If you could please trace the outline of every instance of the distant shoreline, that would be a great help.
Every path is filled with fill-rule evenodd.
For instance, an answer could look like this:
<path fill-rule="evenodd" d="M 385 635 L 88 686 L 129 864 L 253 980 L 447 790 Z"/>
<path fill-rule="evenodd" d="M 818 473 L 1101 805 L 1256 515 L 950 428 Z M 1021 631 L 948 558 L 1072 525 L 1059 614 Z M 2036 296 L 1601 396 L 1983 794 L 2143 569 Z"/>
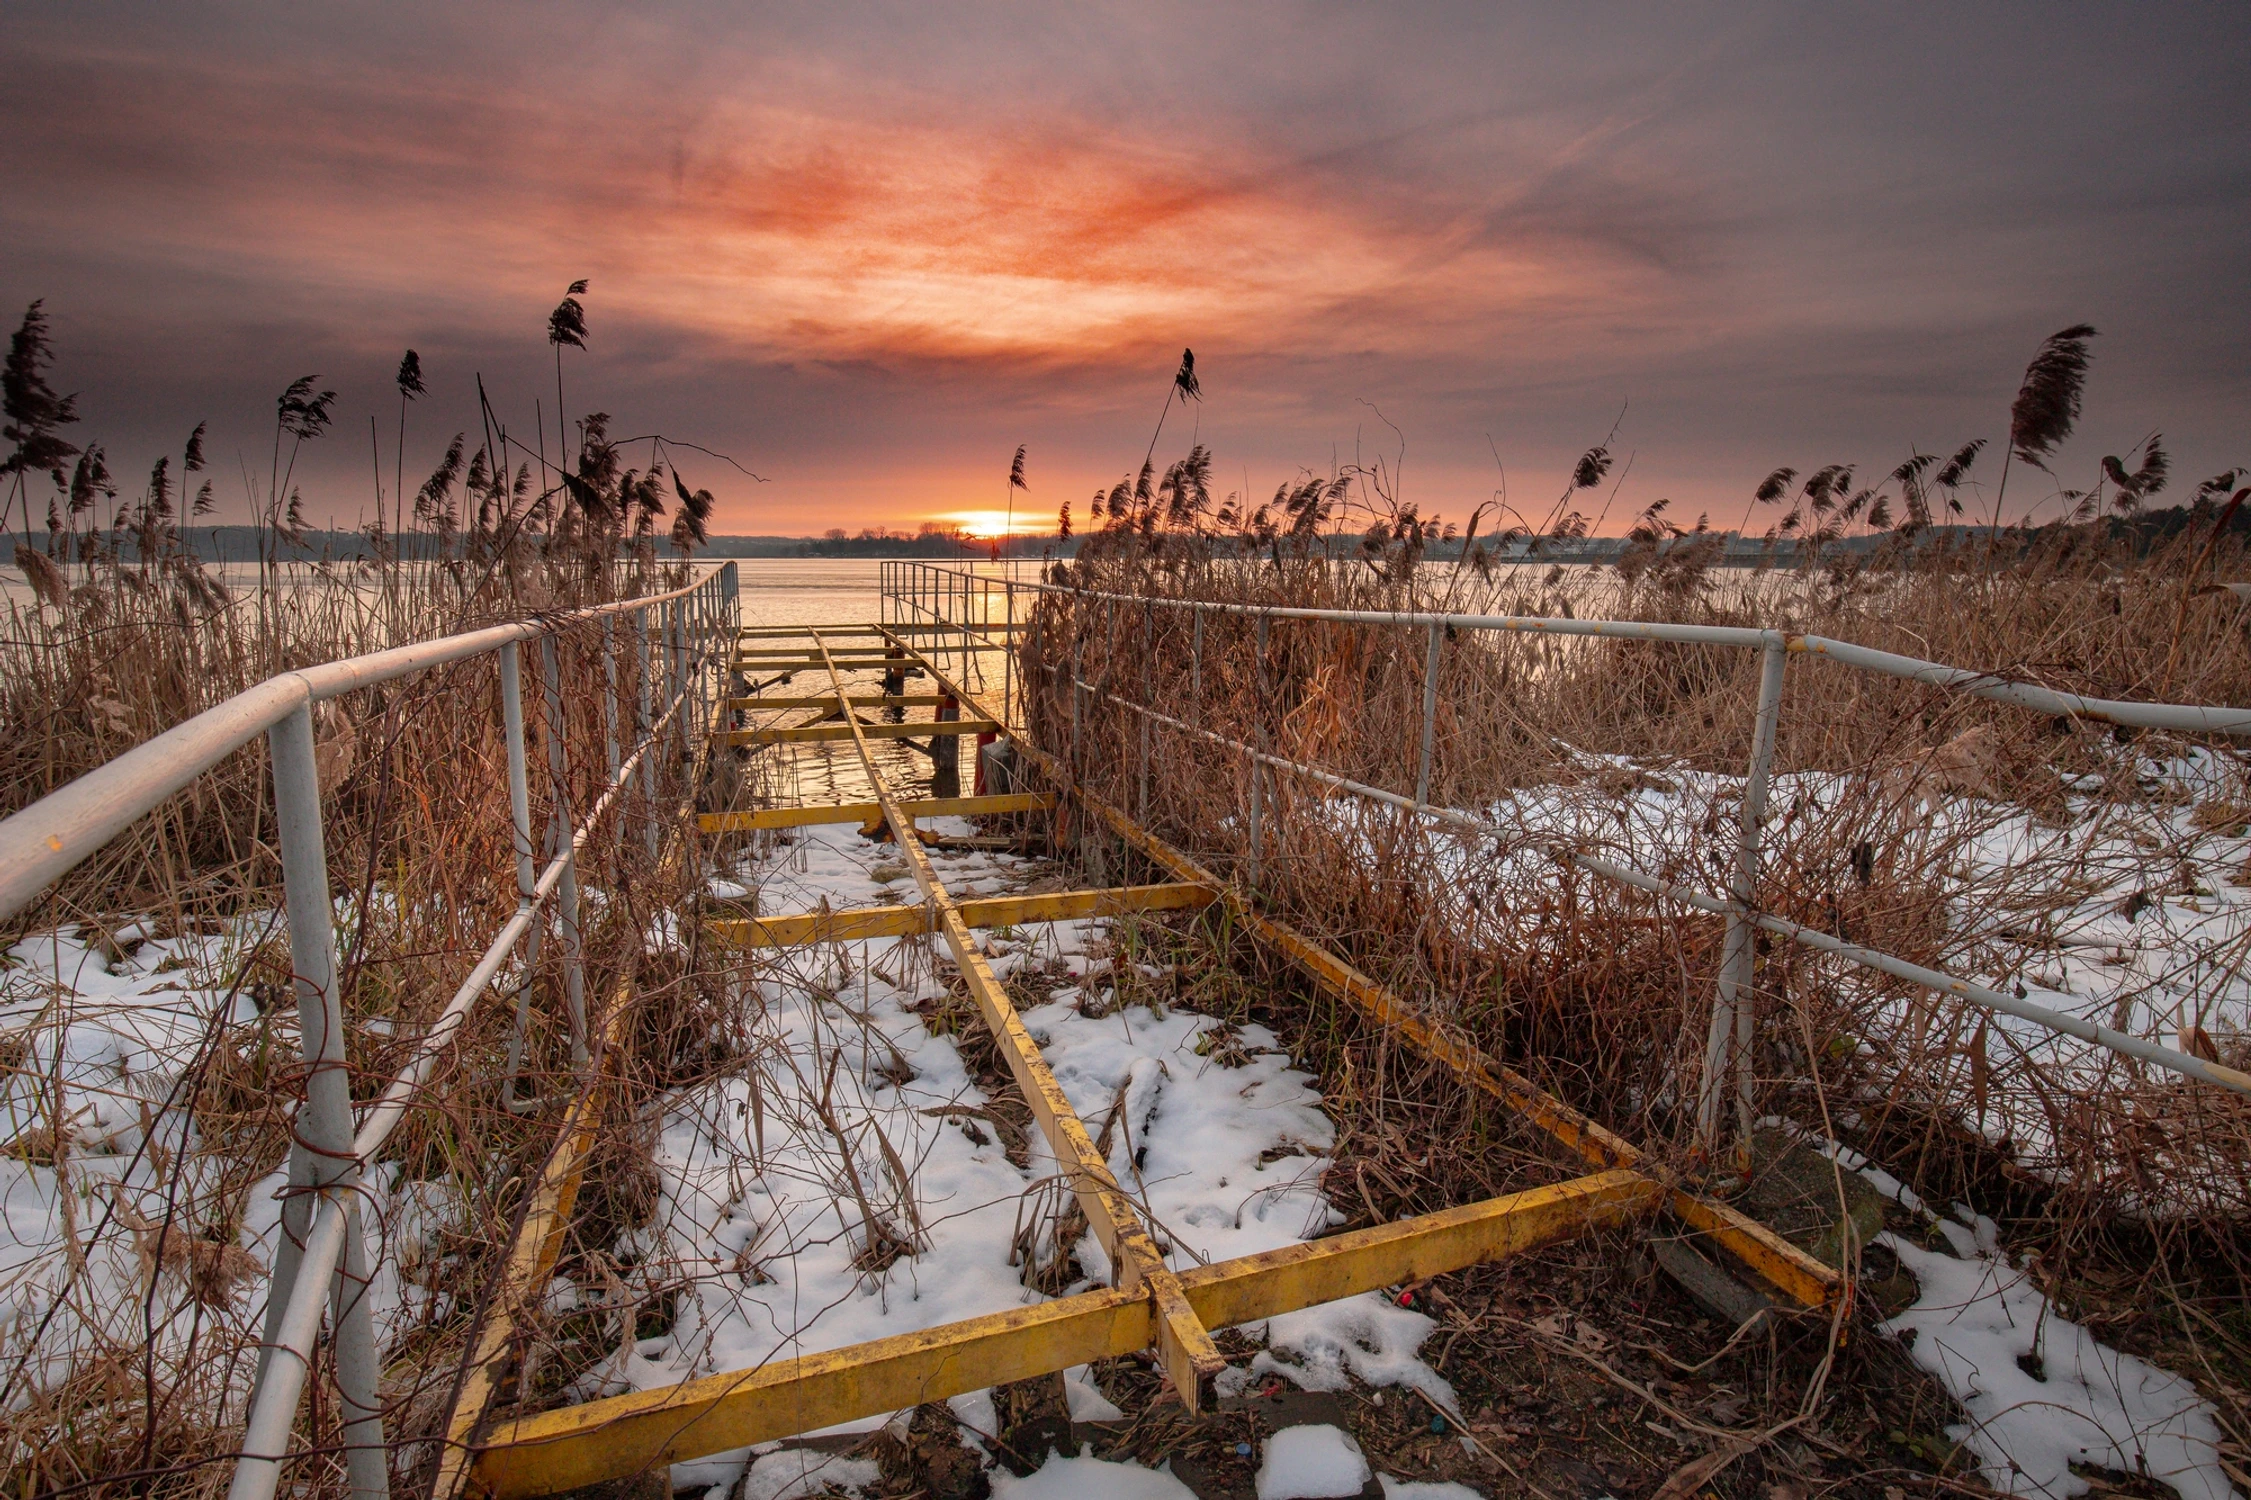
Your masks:
<path fill-rule="evenodd" d="M 892 533 L 846 537 L 715 535 L 693 553 L 696 559 L 989 561 L 996 556 L 992 542 L 932 531 L 916 535 Z M 1520 539 L 1490 553 L 1492 566 L 1605 565 L 1617 562 L 1631 544 L 1625 536 L 1543 541 L 1532 551 Z M 2112 517 L 2081 524 L 2117 540 L 2131 534 L 2142 552 L 2207 517 L 2210 507 L 2180 506 L 2127 518 Z M 259 530 L 248 525 L 183 528 L 178 537 L 199 561 L 249 564 L 260 560 Z M 280 561 L 299 564 L 367 560 L 376 555 L 365 532 L 329 529 L 303 532 L 301 542 L 281 546 Z M 1802 541 L 1729 534 L 1721 551 L 1705 565 L 1726 568 L 1796 565 L 1801 559 Z M 1085 537 L 1012 537 L 1002 551 L 1017 560 L 1075 557 Z M 1984 543 L 1992 533 L 1988 526 L 1932 526 L 1913 540 L 1917 549 Z M 1896 532 L 1829 539 L 1820 545 L 1822 558 L 1861 556 L 1899 538 Z M 406 560 L 427 561 L 439 556 L 434 536 L 418 533 L 388 539 Z M 5 566 L 18 543 L 46 552 L 50 538 L 46 532 L 0 534 L 0 566 Z M 134 536 L 130 528 L 100 533 L 126 562 L 139 560 Z M 1320 538 L 1332 557 L 1350 558 L 1358 554 L 1360 536 L 1349 533 Z M 1463 542 L 1432 543 L 1422 554 L 1425 561 L 1450 561 L 1461 557 Z M 2021 545 L 2054 530 L 2079 530 L 2054 525 L 2023 533 L 2003 527 L 2002 546 Z M 2230 533 L 2251 533 L 2251 507 L 2231 518 Z M 1706 539 L 1693 534 L 1660 542 L 1660 553 Z M 658 557 L 669 562 L 681 556 L 666 539 L 657 540 Z"/>

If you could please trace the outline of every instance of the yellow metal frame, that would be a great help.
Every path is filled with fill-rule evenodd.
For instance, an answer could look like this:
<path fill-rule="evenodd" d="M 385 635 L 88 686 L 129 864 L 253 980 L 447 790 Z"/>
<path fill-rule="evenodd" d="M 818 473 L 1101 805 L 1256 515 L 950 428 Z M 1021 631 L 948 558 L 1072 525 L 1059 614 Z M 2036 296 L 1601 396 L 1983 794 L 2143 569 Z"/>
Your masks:
<path fill-rule="evenodd" d="M 824 664 L 823 657 L 807 652 L 772 649 L 738 650 L 737 664 L 769 667 L 796 664 L 809 671 L 821 668 Z M 889 665 L 913 666 L 913 661 L 887 652 L 863 649 L 854 651 L 840 651 L 835 655 L 834 664 L 846 670 L 876 669 Z M 972 644 L 966 647 L 950 643 L 941 648 L 950 654 L 964 649 L 983 652 L 998 652 L 1007 649 L 997 644 Z"/>
<path fill-rule="evenodd" d="M 729 710 L 752 711 L 822 708 L 833 711 L 836 701 L 833 695 L 807 696 L 759 696 L 730 698 L 724 706 Z M 854 694 L 848 701 L 855 707 L 936 707 L 947 701 L 947 694 L 885 694 Z"/>
<path fill-rule="evenodd" d="M 941 936 L 1114 1269 L 1117 1286 L 840 1349 L 514 1419 L 475 1452 L 474 1480 L 500 1500 L 540 1496 L 1154 1346 L 1184 1405 L 1199 1411 L 1221 1362 L 1210 1331 L 1494 1260 L 1667 1208 L 1778 1290 L 1807 1306 L 1832 1305 L 1848 1291 L 1845 1279 L 1738 1212 L 1666 1179 L 1636 1147 L 1487 1057 L 1462 1030 L 1425 1016 L 1350 964 L 1257 910 L 1246 894 L 1073 784 L 1066 766 L 1018 739 L 1023 757 L 1127 843 L 1176 879 L 1161 885 L 958 902 L 945 891 L 915 833 L 916 816 L 1049 809 L 1054 798 L 1029 795 L 913 802 L 893 795 L 869 748 L 880 729 L 853 716 L 842 665 L 828 648 L 829 627 L 793 627 L 787 638 L 808 639 L 835 692 L 797 707 L 833 707 L 846 717 L 825 738 L 852 739 L 876 802 L 703 816 L 698 823 L 711 832 L 882 818 L 922 896 L 923 904 L 704 924 L 707 934 L 761 946 L 926 932 Z M 1124 910 L 1189 909 L 1219 903 L 1258 940 L 1279 949 L 1325 993 L 1344 1001 L 1603 1170 L 1556 1185 L 1184 1272 L 1167 1267 L 970 935 L 973 928 Z M 985 719 L 945 728 L 980 733 L 998 717 L 889 628 L 875 632 Z"/>
<path fill-rule="evenodd" d="M 852 718 L 843 722 L 717 732 L 717 743 L 732 746 L 834 742 L 861 739 L 910 739 L 928 736 L 954 736 L 999 733 L 1001 725 L 986 719 L 940 720 L 867 724 Z"/>
<path fill-rule="evenodd" d="M 816 1354 L 520 1418 L 496 1431 L 476 1460 L 476 1478 L 498 1500 L 523 1500 L 620 1478 L 655 1467 L 886 1412 L 1149 1347 L 1155 1303 L 1134 1289 L 1104 1289 Z M 1226 1327 L 1506 1257 L 1639 1217 L 1654 1206 L 1660 1188 L 1637 1173 L 1612 1171 L 1443 1212 L 1184 1271 L 1177 1278 L 1187 1314 L 1202 1327 Z"/>
<path fill-rule="evenodd" d="M 1161 1360 L 1190 1411 L 1197 1411 L 1224 1361 L 1184 1299 L 1177 1278 L 1164 1261 L 1031 1038 L 920 845 L 913 819 L 902 811 L 872 753 L 865 727 L 850 719 L 846 723 L 899 850 L 929 910 L 929 930 L 942 935 L 964 983 L 995 1038 L 1004 1059 L 1115 1271 L 1120 1290 L 1141 1291 L 1150 1301 Z M 819 634 L 812 633 L 840 702 L 847 695 L 844 679 Z"/>
<path fill-rule="evenodd" d="M 884 813 L 880 802 L 864 802 L 776 808 L 698 815 L 699 830 L 706 833 L 738 832 L 814 825 L 878 822 Z M 1014 793 L 984 796 L 910 800 L 899 804 L 910 818 L 921 819 L 951 816 L 972 817 L 1050 811 L 1057 803 L 1048 794 Z"/>
<path fill-rule="evenodd" d="M 1058 786 L 1072 787 L 1072 798 L 1126 842 L 1180 881 L 1219 886 L 1231 916 L 1256 938 L 1280 950 L 1325 993 L 1344 1002 L 1540 1128 L 1593 1165 L 1656 1171 L 1642 1150 L 1487 1056 L 1462 1029 L 1426 1016 L 1373 979 L 1290 928 L 1258 911 L 1240 888 L 1225 882 L 1075 783 L 1066 765 L 1037 747 L 1012 736 L 1017 752 Z M 1773 1289 L 1807 1308 L 1829 1307 L 1850 1294 L 1850 1280 L 1735 1208 L 1668 1182 L 1668 1206 L 1672 1213 Z M 988 708 L 905 642 L 898 642 L 912 660 L 955 691 L 964 706 L 989 715 Z"/>
<path fill-rule="evenodd" d="M 1216 886 L 1163 882 L 1158 884 L 961 900 L 955 906 L 965 926 L 976 930 L 1074 919 L 1112 917 L 1144 912 L 1198 910 L 1222 898 Z M 931 910 L 925 906 L 896 905 L 745 919 L 714 919 L 703 922 L 703 933 L 716 941 L 751 949 L 915 935 L 933 930 Z"/>

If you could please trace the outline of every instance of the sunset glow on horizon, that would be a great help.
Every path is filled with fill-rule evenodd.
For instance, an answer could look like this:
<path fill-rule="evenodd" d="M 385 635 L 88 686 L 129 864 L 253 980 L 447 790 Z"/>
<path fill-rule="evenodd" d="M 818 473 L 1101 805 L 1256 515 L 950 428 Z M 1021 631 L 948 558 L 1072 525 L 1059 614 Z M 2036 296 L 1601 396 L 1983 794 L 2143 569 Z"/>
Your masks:
<path fill-rule="evenodd" d="M 717 531 L 804 535 L 955 520 L 980 537 L 1010 524 L 995 496 L 1019 442 L 1033 466 L 1012 529 L 1051 533 L 1059 506 L 1206 443 L 1219 489 L 1261 500 L 1298 475 L 1383 460 L 1419 507 L 1459 520 L 1485 501 L 1543 515 L 1580 451 L 1614 429 L 1626 476 L 1603 527 L 1615 533 L 1655 498 L 1727 528 L 1773 466 L 1889 468 L 1902 454 L 1998 433 L 2026 358 L 2045 334 L 2082 319 L 2102 328 L 2078 469 L 2161 428 L 2185 473 L 2227 465 L 2250 387 L 2243 135 L 2224 124 L 2243 39 L 2188 12 L 2060 20 L 2032 44 L 2003 19 L 1931 10 L 1922 25 L 1799 10 L 1428 12 L 1413 26 L 1371 11 L 1038 13 L 594 8 L 178 11 L 28 4 L 0 38 L 17 87 L 0 104 L 9 134 L 0 290 L 13 312 L 44 297 L 67 388 L 120 473 L 141 470 L 202 420 L 222 453 L 271 446 L 273 393 L 308 371 L 339 391 L 337 430 L 300 456 L 308 510 L 347 526 L 365 519 L 397 433 L 399 353 L 420 350 L 432 392 L 407 413 L 406 482 L 491 414 L 527 446 L 560 442 L 545 315 L 569 281 L 587 276 L 588 347 L 564 355 L 562 410 L 609 412 L 616 435 L 664 434 L 688 479 L 718 494 Z M 1158 419 L 1181 348 L 1196 349 L 1204 397 Z M 1880 121 L 1834 100 L 1882 95 Z"/>
<path fill-rule="evenodd" d="M 1055 515 L 1027 509 L 1012 513 L 996 510 L 975 510 L 946 513 L 933 518 L 940 523 L 957 527 L 968 537 L 984 540 L 995 540 L 1005 536 L 1051 535 L 1055 528 Z"/>

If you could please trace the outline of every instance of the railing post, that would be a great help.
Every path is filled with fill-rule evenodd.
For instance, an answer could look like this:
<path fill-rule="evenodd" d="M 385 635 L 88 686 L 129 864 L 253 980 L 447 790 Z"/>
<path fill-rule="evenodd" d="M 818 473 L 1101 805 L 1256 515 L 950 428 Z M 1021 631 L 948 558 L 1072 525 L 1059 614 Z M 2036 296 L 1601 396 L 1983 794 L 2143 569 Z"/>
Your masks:
<path fill-rule="evenodd" d="M 311 713 L 307 702 L 273 725 L 268 732 L 293 977 L 305 1074 L 305 1101 L 295 1119 L 292 1139 L 302 1147 L 307 1190 L 292 1194 L 289 1205 L 299 1205 L 294 1237 L 287 1212 L 265 1320 L 268 1349 L 279 1339 L 279 1322 L 293 1289 L 315 1195 L 354 1192 L 358 1179 L 343 1022 L 334 957 L 334 936 Z M 337 1381 L 343 1408 L 351 1490 L 361 1500 L 388 1495 L 388 1482 L 370 1308 L 361 1295 L 338 1305 L 335 1348 Z M 261 1384 L 271 1361 L 261 1355 Z"/>
<path fill-rule="evenodd" d="M 1139 716 L 1139 769 L 1137 815 L 1146 824 L 1148 813 L 1149 781 L 1149 765 L 1151 750 L 1151 720 L 1145 711 Z M 1143 637 L 1139 654 L 1141 659 L 1141 704 L 1145 710 L 1153 708 L 1150 669 L 1150 663 L 1154 650 L 1154 603 L 1144 601 Z"/>
<path fill-rule="evenodd" d="M 573 1068 L 583 1068 L 588 1058 L 585 1006 L 583 939 L 575 851 L 574 828 L 566 742 L 567 718 L 562 694 L 557 637 L 551 631 L 540 638 L 547 719 L 547 761 L 551 783 L 553 847 L 549 857 L 562 860 L 558 897 L 566 1007 Z"/>
<path fill-rule="evenodd" d="M 356 1192 L 345 1217 L 344 1254 L 331 1288 L 331 1316 L 348 1478 L 354 1500 L 383 1500 L 388 1494 L 388 1470 L 380 1401 L 381 1355 L 372 1326 L 372 1276 L 363 1231 L 363 1214 Z"/>
<path fill-rule="evenodd" d="M 1731 1064 L 1737 1083 L 1738 1169 L 1747 1172 L 1752 1114 L 1751 1053 L 1754 1023 L 1755 930 L 1746 916 L 1755 900 L 1760 869 L 1760 848 L 1787 655 L 1780 638 L 1772 636 L 1761 652 L 1760 677 L 1751 758 L 1745 783 L 1731 894 L 1735 907 L 1728 915 L 1699 1097 L 1698 1131 L 1708 1162 L 1719 1160 L 1720 1118 L 1726 1077 Z"/>
<path fill-rule="evenodd" d="M 720 635 L 723 639 L 718 643 L 718 658 L 721 674 L 723 699 L 731 699 L 736 696 L 736 660 L 741 630 L 741 612 L 739 570 L 736 562 L 728 561 L 721 570 L 722 587 Z M 731 716 L 722 720 L 722 727 L 731 727 L 732 720 Z"/>
<path fill-rule="evenodd" d="M 1076 783 L 1084 780 L 1081 765 L 1081 691 L 1085 614 L 1081 601 L 1074 600 L 1070 669 L 1070 751 L 1072 780 Z"/>
<path fill-rule="evenodd" d="M 1266 659 L 1269 631 L 1269 617 L 1262 613 L 1256 619 L 1255 635 L 1254 712 L 1254 747 L 1262 754 L 1267 751 L 1266 702 L 1267 668 Z M 1254 889 L 1261 878 L 1263 806 L 1266 767 L 1263 760 L 1254 757 L 1250 768 L 1249 853 L 1248 868 Z"/>
<path fill-rule="evenodd" d="M 655 732 L 655 694 L 651 610 L 646 604 L 635 613 L 635 632 L 638 644 L 638 672 L 641 762 L 640 773 L 643 790 L 643 816 L 646 850 L 652 862 L 656 860 L 659 850 L 659 834 L 657 810 L 659 789 L 657 769 L 658 749 Z"/>
<path fill-rule="evenodd" d="M 499 670 L 513 839 L 516 858 L 520 909 L 528 908 L 534 898 L 536 879 L 530 823 L 525 722 L 522 705 L 520 643 L 511 641 L 500 648 Z M 531 997 L 541 950 L 542 926 L 534 921 L 527 931 L 523 976 L 517 992 L 514 1020 L 505 1056 L 503 1100 L 511 1110 L 519 1107 L 514 1089 L 523 1063 Z"/>
<path fill-rule="evenodd" d="M 619 731 L 620 716 L 615 624 L 616 615 L 603 615 L 601 625 L 604 685 L 603 699 L 608 785 L 615 787 L 622 758 Z M 613 819 L 612 843 L 622 849 L 625 823 L 622 805 Z"/>
<path fill-rule="evenodd" d="M 1201 660 L 1203 645 L 1205 610 L 1192 606 L 1190 611 L 1193 622 L 1192 635 L 1191 722 L 1199 726 L 1202 722 L 1201 707 Z"/>
<path fill-rule="evenodd" d="M 1429 628 L 1428 646 L 1426 655 L 1421 738 L 1415 801 L 1418 807 L 1428 806 L 1433 756 L 1440 667 L 1444 636 L 1443 626 L 1434 623 Z"/>
<path fill-rule="evenodd" d="M 679 705 L 683 686 L 683 663 L 680 645 L 681 611 L 678 600 L 673 600 L 664 605 L 663 645 L 666 665 L 662 711 L 671 711 L 667 736 L 668 752 L 676 754 L 684 750 L 686 742 L 684 714 Z"/>
<path fill-rule="evenodd" d="M 1002 579 L 1002 594 L 1004 605 L 1004 624 L 1002 634 L 1002 643 L 1004 647 L 1003 662 L 1002 718 L 1004 725 L 1014 724 L 1017 718 L 1013 705 L 1014 610 L 1015 584 L 1011 573 Z"/>

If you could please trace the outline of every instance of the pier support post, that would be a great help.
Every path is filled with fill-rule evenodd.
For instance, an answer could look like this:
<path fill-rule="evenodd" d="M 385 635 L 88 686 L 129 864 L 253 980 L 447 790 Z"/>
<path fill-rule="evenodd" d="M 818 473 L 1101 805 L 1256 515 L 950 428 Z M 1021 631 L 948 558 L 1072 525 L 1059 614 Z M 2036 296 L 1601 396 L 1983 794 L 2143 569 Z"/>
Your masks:
<path fill-rule="evenodd" d="M 1708 1162 L 1718 1163 L 1721 1113 L 1726 1078 L 1731 1068 L 1736 1079 L 1738 1168 L 1747 1171 L 1752 1105 L 1751 1047 L 1753 1031 L 1754 931 L 1748 915 L 1755 897 L 1760 868 L 1761 842 L 1787 655 L 1782 641 L 1775 637 L 1762 648 L 1752 752 L 1744 789 L 1731 892 L 1734 906 L 1727 917 L 1721 961 L 1699 1095 L 1698 1134 Z"/>
<path fill-rule="evenodd" d="M 334 1308 L 336 1375 L 343 1415 L 349 1484 L 355 1500 L 382 1500 L 389 1492 L 371 1314 L 365 1295 L 366 1265 L 355 1206 L 348 1201 L 358 1186 L 359 1164 L 353 1153 L 353 1120 L 334 952 L 334 914 L 330 898 L 310 703 L 301 705 L 267 731 L 306 1093 L 293 1130 L 291 1195 L 285 1200 L 282 1232 L 269 1294 L 258 1384 L 263 1385 L 300 1269 L 305 1241 L 319 1199 L 333 1195 L 345 1198 L 347 1240 Z"/>
<path fill-rule="evenodd" d="M 499 651 L 499 671 L 512 827 L 519 893 L 519 909 L 528 909 L 535 896 L 536 874 L 530 828 L 526 734 L 522 703 L 520 646 L 511 640 Z M 526 935 L 522 978 L 517 989 L 514 1018 L 505 1058 L 503 1100 L 512 1111 L 520 1108 L 515 1087 L 522 1068 L 531 996 L 542 948 L 542 923 L 532 922 Z"/>
<path fill-rule="evenodd" d="M 550 858 L 562 859 L 558 897 L 566 1007 L 573 1067 L 582 1069 L 588 1057 L 585 1005 L 583 939 L 573 831 L 575 824 L 571 803 L 566 740 L 567 717 L 561 689 L 558 642 L 552 633 L 540 637 L 547 718 L 547 757 L 552 799 Z"/>
<path fill-rule="evenodd" d="M 1267 696 L 1267 653 L 1269 633 L 1269 618 L 1262 614 L 1257 617 L 1255 628 L 1254 697 L 1255 746 L 1262 757 L 1267 750 L 1266 700 Z M 1262 759 L 1253 758 L 1250 769 L 1249 846 L 1248 866 L 1251 882 L 1255 888 L 1261 877 L 1265 767 Z"/>
<path fill-rule="evenodd" d="M 1424 676 L 1423 711 L 1415 801 L 1418 807 L 1428 806 L 1433 756 L 1439 677 L 1444 637 L 1444 627 L 1434 623 L 1429 630 Z"/>

